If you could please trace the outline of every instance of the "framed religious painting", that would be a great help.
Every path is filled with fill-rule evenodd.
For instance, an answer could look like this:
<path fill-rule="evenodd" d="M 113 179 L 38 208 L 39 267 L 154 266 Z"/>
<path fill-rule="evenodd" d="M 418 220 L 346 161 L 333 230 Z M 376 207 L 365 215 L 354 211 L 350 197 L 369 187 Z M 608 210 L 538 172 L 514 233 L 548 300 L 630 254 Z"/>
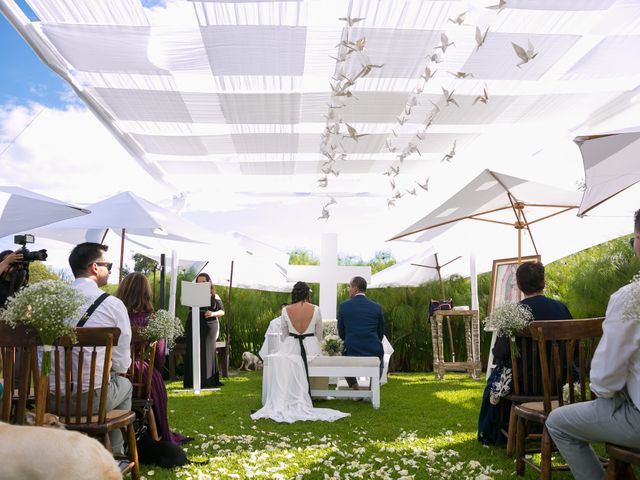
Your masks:
<path fill-rule="evenodd" d="M 487 307 L 487 317 L 497 307 L 505 304 L 516 303 L 520 300 L 516 277 L 516 271 L 519 265 L 518 258 L 509 258 L 505 259 L 498 259 L 493 261 L 489 301 Z M 540 262 L 540 254 L 533 256 L 529 256 L 521 257 L 520 263 L 533 261 Z"/>

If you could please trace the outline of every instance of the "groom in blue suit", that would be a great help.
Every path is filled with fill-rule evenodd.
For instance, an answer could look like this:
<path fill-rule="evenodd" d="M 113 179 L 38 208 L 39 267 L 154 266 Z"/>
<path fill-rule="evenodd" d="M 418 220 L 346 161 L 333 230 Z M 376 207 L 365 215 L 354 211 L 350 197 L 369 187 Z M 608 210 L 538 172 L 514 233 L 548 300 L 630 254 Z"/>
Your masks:
<path fill-rule="evenodd" d="M 379 304 L 367 298 L 365 294 L 367 286 L 367 282 L 364 278 L 356 276 L 349 282 L 349 292 L 351 299 L 340 304 L 338 316 L 338 334 L 344 342 L 345 348 L 344 355 L 349 356 L 358 356 L 363 357 L 376 356 L 380 358 L 380 370 L 382 374 L 384 352 L 382 342 L 384 334 L 384 320 L 382 308 Z M 352 389 L 359 389 L 356 378 L 346 378 L 347 382 Z"/>

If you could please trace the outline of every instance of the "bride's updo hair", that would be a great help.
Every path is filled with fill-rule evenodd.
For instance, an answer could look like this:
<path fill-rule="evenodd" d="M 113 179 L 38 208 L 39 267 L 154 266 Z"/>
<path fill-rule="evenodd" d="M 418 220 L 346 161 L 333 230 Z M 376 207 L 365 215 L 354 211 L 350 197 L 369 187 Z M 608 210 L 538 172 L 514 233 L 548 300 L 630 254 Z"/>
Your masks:
<path fill-rule="evenodd" d="M 307 283 L 300 281 L 298 281 L 294 286 L 292 290 L 291 295 L 292 300 L 291 303 L 296 303 L 301 301 L 305 301 L 309 300 L 310 289 Z"/>

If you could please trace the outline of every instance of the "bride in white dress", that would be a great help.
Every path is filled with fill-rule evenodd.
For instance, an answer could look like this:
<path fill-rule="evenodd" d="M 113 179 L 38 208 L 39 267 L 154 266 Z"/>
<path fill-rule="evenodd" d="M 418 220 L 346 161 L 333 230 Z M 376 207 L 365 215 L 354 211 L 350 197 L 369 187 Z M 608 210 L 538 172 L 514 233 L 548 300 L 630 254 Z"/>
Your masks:
<path fill-rule="evenodd" d="M 268 356 L 268 366 L 265 370 L 263 380 L 267 386 L 264 406 L 252 415 L 252 419 L 270 418 L 275 421 L 289 423 L 309 420 L 334 421 L 350 415 L 336 410 L 325 408 L 314 408 L 311 401 L 308 377 L 302 351 L 306 352 L 307 360 L 322 355 L 320 345 L 323 329 L 319 307 L 308 302 L 310 290 L 305 282 L 297 282 L 292 291 L 292 304 L 282 309 L 282 341 L 278 353 Z"/>

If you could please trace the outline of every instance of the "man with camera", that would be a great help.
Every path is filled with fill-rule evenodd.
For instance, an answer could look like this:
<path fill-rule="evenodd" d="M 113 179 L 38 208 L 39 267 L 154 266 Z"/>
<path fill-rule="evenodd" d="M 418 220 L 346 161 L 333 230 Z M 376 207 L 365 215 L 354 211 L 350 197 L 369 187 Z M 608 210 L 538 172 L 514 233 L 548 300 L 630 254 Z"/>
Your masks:
<path fill-rule="evenodd" d="M 16 289 L 17 273 L 16 266 L 22 263 L 23 257 L 21 250 L 12 251 L 10 250 L 6 250 L 0 253 L 0 308 L 4 308 L 7 298 L 11 296 L 15 293 Z"/>
<path fill-rule="evenodd" d="M 16 251 L 6 250 L 0 253 L 0 308 L 4 308 L 7 298 L 12 296 L 23 287 L 28 286 L 29 274 L 29 263 L 36 260 L 45 261 L 48 255 L 46 249 L 32 252 L 26 249 L 26 243 L 35 243 L 35 237 L 30 234 L 14 236 L 14 243 L 22 245 L 22 248 Z"/>

